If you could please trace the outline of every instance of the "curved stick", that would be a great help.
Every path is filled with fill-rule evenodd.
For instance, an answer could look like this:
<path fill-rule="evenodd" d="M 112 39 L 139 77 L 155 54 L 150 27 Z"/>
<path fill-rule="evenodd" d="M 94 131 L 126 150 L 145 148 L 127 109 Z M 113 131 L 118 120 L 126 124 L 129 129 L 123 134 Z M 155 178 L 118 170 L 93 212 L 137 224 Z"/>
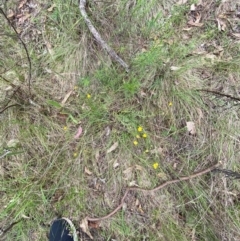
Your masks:
<path fill-rule="evenodd" d="M 179 178 L 167 181 L 152 189 L 147 189 L 136 187 L 128 187 L 125 192 L 122 198 L 120 203 L 113 211 L 106 215 L 102 217 L 96 218 L 87 217 L 87 220 L 90 222 L 99 222 L 112 216 L 118 211 L 121 209 L 127 196 L 130 190 L 131 191 L 140 191 L 145 193 L 149 193 L 157 191 L 169 185 L 181 182 L 181 181 L 185 181 L 198 177 L 202 175 L 210 172 L 218 166 L 220 164 L 216 163 L 218 164 L 215 164 L 210 167 L 200 171 L 192 174 L 188 176 L 179 177 Z"/>
<path fill-rule="evenodd" d="M 80 11 L 82 16 L 88 27 L 88 28 L 97 41 L 103 49 L 105 49 L 110 56 L 123 67 L 126 71 L 127 72 L 129 72 L 129 67 L 117 54 L 114 50 L 110 48 L 107 44 L 102 38 L 99 33 L 93 25 L 90 20 L 85 9 L 86 5 L 86 0 L 80 0 L 79 5 Z"/>

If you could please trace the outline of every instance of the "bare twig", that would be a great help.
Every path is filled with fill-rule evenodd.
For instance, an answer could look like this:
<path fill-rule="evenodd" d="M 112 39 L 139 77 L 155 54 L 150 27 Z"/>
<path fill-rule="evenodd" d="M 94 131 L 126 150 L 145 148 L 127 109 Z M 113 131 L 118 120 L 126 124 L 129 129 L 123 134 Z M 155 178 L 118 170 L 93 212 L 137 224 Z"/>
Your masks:
<path fill-rule="evenodd" d="M 1 114 L 9 108 L 16 106 L 21 106 L 18 104 L 14 104 L 6 106 L 1 110 L 0 109 L 0 114 Z"/>
<path fill-rule="evenodd" d="M 226 97 L 233 100 L 238 101 L 240 101 L 240 98 L 232 96 L 228 94 L 222 93 L 214 90 L 202 89 L 198 89 L 197 91 L 207 92 L 210 93 L 221 96 Z"/>
<path fill-rule="evenodd" d="M 226 177 L 229 177 L 233 179 L 240 179 L 240 174 L 239 172 L 235 172 L 231 170 L 223 169 L 216 168 L 215 170 L 214 168 L 214 172 L 217 172 L 225 174 Z"/>
<path fill-rule="evenodd" d="M 106 219 L 111 217 L 112 216 L 118 211 L 121 209 L 127 196 L 130 190 L 131 191 L 140 191 L 146 193 L 151 193 L 159 190 L 163 188 L 172 184 L 178 183 L 182 181 L 186 181 L 203 175 L 210 172 L 218 166 L 219 164 L 217 163 L 208 168 L 192 174 L 188 176 L 180 177 L 179 178 L 167 181 L 152 189 L 145 189 L 137 187 L 128 187 L 125 192 L 122 198 L 120 203 L 113 211 L 106 215 L 102 217 L 96 218 L 87 217 L 87 220 L 90 222 L 99 222 Z"/>
<path fill-rule="evenodd" d="M 22 221 L 24 219 L 20 219 L 20 220 L 14 222 L 9 225 L 6 229 L 1 229 L 0 227 L 0 238 L 4 238 L 2 237 L 5 236 L 7 232 L 11 230 L 13 227 L 14 226 Z"/>
<path fill-rule="evenodd" d="M 86 0 L 80 0 L 79 5 L 80 10 L 81 14 L 85 21 L 90 31 L 102 48 L 106 50 L 108 54 L 112 57 L 112 59 L 119 63 L 126 71 L 127 72 L 129 72 L 129 67 L 117 54 L 114 50 L 110 48 L 106 42 L 104 41 L 99 33 L 93 25 L 90 19 L 89 18 L 85 8 L 86 8 Z"/>
<path fill-rule="evenodd" d="M 7 21 L 8 23 L 14 31 L 18 39 L 19 39 L 23 46 L 26 53 L 27 58 L 29 66 L 28 76 L 28 80 L 29 94 L 29 98 L 31 98 L 31 81 L 32 75 L 31 77 L 32 73 L 32 65 L 29 53 L 26 45 L 19 35 L 16 29 L 10 21 L 5 13 L 2 8 L 0 8 L 0 12 L 4 17 Z"/>

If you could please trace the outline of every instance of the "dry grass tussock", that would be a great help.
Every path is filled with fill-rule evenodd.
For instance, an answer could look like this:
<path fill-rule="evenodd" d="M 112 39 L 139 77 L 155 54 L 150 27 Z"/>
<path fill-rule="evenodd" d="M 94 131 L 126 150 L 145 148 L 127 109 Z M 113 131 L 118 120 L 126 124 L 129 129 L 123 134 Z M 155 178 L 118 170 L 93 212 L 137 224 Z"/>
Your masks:
<path fill-rule="evenodd" d="M 208 1 L 181 4 L 181 1 L 88 1 L 86 11 L 103 38 L 131 67 L 128 74 L 108 56 L 93 38 L 80 14 L 78 1 L 63 2 L 58 0 L 51 1 L 26 1 L 6 1 L 0 6 L 5 12 L 27 47 L 32 64 L 30 92 L 28 83 L 29 65 L 23 46 L 4 17 L 0 14 L 0 112 L 8 105 L 16 105 L 0 113 L 0 228 L 4 229 L 20 219 L 0 240 L 45 240 L 50 221 L 59 215 L 71 218 L 79 229 L 79 222 L 86 217 L 103 217 L 118 205 L 127 186 L 137 186 L 150 189 L 168 180 L 191 174 L 221 161 L 222 168 L 239 171 L 238 155 L 239 151 L 239 102 L 228 97 L 201 91 L 207 89 L 239 97 L 239 44 L 237 22 L 239 23 L 239 7 L 231 1 L 218 2 Z M 172 185 L 156 192 L 148 193 L 130 191 L 121 210 L 111 217 L 99 223 L 89 223 L 89 229 L 96 240 L 239 240 L 239 181 L 226 178 L 222 173 L 210 173 L 198 178 Z M 187 129 L 186 122 L 193 122 L 195 126 L 194 133 Z"/>

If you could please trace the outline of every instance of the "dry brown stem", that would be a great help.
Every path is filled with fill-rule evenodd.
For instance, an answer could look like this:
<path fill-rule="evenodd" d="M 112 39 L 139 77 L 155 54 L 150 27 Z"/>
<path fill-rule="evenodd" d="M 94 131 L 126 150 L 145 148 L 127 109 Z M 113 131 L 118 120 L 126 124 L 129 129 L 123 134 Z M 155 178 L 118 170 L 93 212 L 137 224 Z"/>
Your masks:
<path fill-rule="evenodd" d="M 208 168 L 205 169 L 187 176 L 180 177 L 176 179 L 170 180 L 167 181 L 152 189 L 146 189 L 138 187 L 128 187 L 125 192 L 123 196 L 119 205 L 112 211 L 108 214 L 102 217 L 96 218 L 87 217 L 87 220 L 90 222 L 99 222 L 106 219 L 111 217 L 112 216 L 121 209 L 127 196 L 130 190 L 131 191 L 140 191 L 146 193 L 151 193 L 159 190 L 162 189 L 167 186 L 184 181 L 185 181 L 198 177 L 202 175 L 210 172 L 218 166 L 219 164 L 217 163 Z"/>
<path fill-rule="evenodd" d="M 89 18 L 85 8 L 86 8 L 86 0 L 80 0 L 79 5 L 80 10 L 81 14 L 89 29 L 92 34 L 101 47 L 106 50 L 109 55 L 110 55 L 112 59 L 119 63 L 126 71 L 127 72 L 129 72 L 129 67 L 117 54 L 114 50 L 110 48 L 106 42 L 104 41 L 99 33 L 93 25 L 90 19 Z"/>

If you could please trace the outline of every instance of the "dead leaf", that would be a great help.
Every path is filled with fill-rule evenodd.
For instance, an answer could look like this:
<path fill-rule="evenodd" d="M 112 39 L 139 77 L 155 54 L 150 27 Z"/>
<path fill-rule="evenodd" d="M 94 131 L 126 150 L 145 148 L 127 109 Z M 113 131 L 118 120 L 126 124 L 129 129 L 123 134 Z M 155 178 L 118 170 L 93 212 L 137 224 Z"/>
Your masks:
<path fill-rule="evenodd" d="M 118 142 L 116 142 L 107 150 L 107 154 L 110 153 L 115 150 L 118 146 Z"/>
<path fill-rule="evenodd" d="M 213 64 L 216 59 L 217 58 L 216 55 L 212 54 L 206 54 L 205 57 L 207 59 L 209 59 Z"/>
<path fill-rule="evenodd" d="M 15 15 L 14 11 L 11 9 L 9 9 L 7 17 L 9 19 L 14 17 Z"/>
<path fill-rule="evenodd" d="M 64 105 L 70 96 L 73 92 L 73 90 L 72 90 L 68 92 L 65 96 L 61 103 L 63 105 Z"/>
<path fill-rule="evenodd" d="M 105 192 L 104 195 L 104 200 L 105 206 L 108 206 L 109 208 L 113 208 L 113 200 L 111 199 L 110 198 L 109 194 Z"/>
<path fill-rule="evenodd" d="M 124 202 L 122 206 L 122 210 L 125 211 L 127 210 L 127 204 Z"/>
<path fill-rule="evenodd" d="M 88 222 L 88 226 L 91 228 L 98 229 L 100 228 L 100 222 Z"/>
<path fill-rule="evenodd" d="M 240 39 L 240 33 L 231 33 L 232 36 L 238 39 Z"/>
<path fill-rule="evenodd" d="M 187 3 L 187 0 L 180 0 L 175 4 L 180 5 Z"/>
<path fill-rule="evenodd" d="M 74 139 L 78 139 L 81 135 L 83 130 L 81 126 L 79 126 L 79 127 L 76 134 L 75 133 Z"/>
<path fill-rule="evenodd" d="M 130 166 L 132 167 L 129 167 L 125 170 L 123 172 L 124 176 L 124 180 L 130 181 L 128 180 L 132 179 L 133 175 L 133 172 L 134 166 Z"/>
<path fill-rule="evenodd" d="M 24 1 L 21 1 L 18 7 L 18 9 L 21 9 L 23 6 L 24 5 L 26 4 L 27 0 L 22 0 Z"/>
<path fill-rule="evenodd" d="M 197 13 L 196 18 L 194 22 L 195 23 L 200 23 L 201 19 L 202 18 L 201 13 Z M 202 22 L 202 24 L 203 24 L 203 23 Z"/>
<path fill-rule="evenodd" d="M 184 31 L 188 31 L 192 30 L 192 27 L 187 27 L 189 28 L 183 28 Z"/>
<path fill-rule="evenodd" d="M 0 176 L 3 178 L 6 170 L 5 169 L 1 164 L 0 166 Z"/>
<path fill-rule="evenodd" d="M 135 165 L 136 170 L 143 171 L 145 169 L 143 167 L 139 165 Z"/>
<path fill-rule="evenodd" d="M 57 113 L 56 116 L 57 119 L 63 123 L 66 123 L 66 121 L 68 117 L 68 115 L 64 113 Z"/>
<path fill-rule="evenodd" d="M 146 97 L 147 95 L 142 89 L 140 92 L 141 97 Z"/>
<path fill-rule="evenodd" d="M 163 179 L 167 179 L 167 177 L 166 173 L 162 172 L 160 172 L 157 174 L 158 178 Z"/>
<path fill-rule="evenodd" d="M 164 43 L 166 43 L 170 45 L 173 45 L 174 44 L 174 40 L 172 39 L 167 39 L 169 40 L 164 40 Z"/>
<path fill-rule="evenodd" d="M 56 6 L 56 4 L 54 4 L 46 10 L 49 12 L 52 12 Z"/>
<path fill-rule="evenodd" d="M 190 133 L 188 134 L 195 135 L 196 133 L 195 123 L 193 122 L 186 122 L 188 132 Z"/>
<path fill-rule="evenodd" d="M 109 126 L 108 126 L 105 128 L 106 136 L 109 136 L 111 132 L 111 130 Z"/>
<path fill-rule="evenodd" d="M 140 213 L 144 214 L 144 212 L 141 205 L 140 201 L 137 199 L 136 200 L 135 204 L 138 209 L 140 212 Z"/>
<path fill-rule="evenodd" d="M 195 4 L 191 4 L 190 9 L 190 11 L 196 11 L 196 7 Z"/>
<path fill-rule="evenodd" d="M 100 152 L 99 149 L 96 149 L 95 158 L 96 161 L 98 162 L 100 156 Z"/>
<path fill-rule="evenodd" d="M 60 201 L 64 198 L 65 192 L 64 194 L 64 190 L 60 189 L 57 189 L 54 194 L 51 198 L 51 202 L 52 204 Z"/>
<path fill-rule="evenodd" d="M 88 175 L 92 175 L 92 173 L 89 169 L 85 167 L 84 170 L 84 172 Z"/>
<path fill-rule="evenodd" d="M 198 123 L 200 126 L 201 122 L 201 121 L 204 117 L 202 110 L 200 108 L 196 108 L 196 110 L 198 114 Z"/>
<path fill-rule="evenodd" d="M 188 25 L 190 25 L 195 27 L 199 27 L 203 26 L 203 23 L 200 23 L 200 22 L 202 18 L 202 16 L 200 12 L 197 12 L 192 10 L 191 12 L 191 16 L 189 22 L 188 20 Z M 194 9 L 195 7 L 195 5 L 193 5 L 192 4 L 191 9 Z"/>
<path fill-rule="evenodd" d="M 157 147 L 151 150 L 150 153 L 153 154 L 159 154 L 163 156 L 165 156 L 164 149 L 163 148 L 159 146 L 160 147 Z"/>
<path fill-rule="evenodd" d="M 86 219 L 85 217 L 80 224 L 80 227 L 84 233 L 86 233 L 93 241 L 93 238 L 89 230 L 88 221 L 87 217 Z"/>
<path fill-rule="evenodd" d="M 24 214 L 23 214 L 20 216 L 24 219 L 31 219 L 31 217 L 27 216 Z"/>
<path fill-rule="evenodd" d="M 17 147 L 19 143 L 20 143 L 18 139 L 12 139 L 7 142 L 7 147 L 12 148 Z"/>
<path fill-rule="evenodd" d="M 44 41 L 47 49 L 51 56 L 52 55 L 53 55 L 54 52 L 53 51 L 52 46 L 50 42 L 45 39 L 47 38 L 44 38 Z"/>
<path fill-rule="evenodd" d="M 187 40 L 191 38 L 191 36 L 187 34 L 182 34 L 182 38 L 183 40 Z"/>
<path fill-rule="evenodd" d="M 115 170 L 118 166 L 119 167 L 120 164 L 117 162 L 116 161 L 113 165 L 113 167 Z"/>
<path fill-rule="evenodd" d="M 223 54 L 224 50 L 222 46 L 215 46 L 216 49 L 213 51 L 213 54 L 218 55 L 222 56 L 221 55 Z"/>
<path fill-rule="evenodd" d="M 132 186 L 139 187 L 139 184 L 138 186 L 135 180 L 133 182 L 132 180 L 129 184 L 129 187 L 134 187 Z"/>
<path fill-rule="evenodd" d="M 221 17 L 217 18 L 216 18 L 218 25 L 218 30 L 221 31 L 225 31 L 227 26 L 227 25 L 224 18 L 219 18 Z"/>
<path fill-rule="evenodd" d="M 181 67 L 173 66 L 172 67 L 171 65 L 170 70 L 175 71 L 179 70 Z"/>
<path fill-rule="evenodd" d="M 31 14 L 27 14 L 23 16 L 18 19 L 18 23 L 21 24 L 23 24 L 27 19 L 31 17 Z"/>
<path fill-rule="evenodd" d="M 189 25 L 197 27 L 202 27 L 204 24 L 205 23 L 193 22 L 191 19 L 188 23 Z"/>

